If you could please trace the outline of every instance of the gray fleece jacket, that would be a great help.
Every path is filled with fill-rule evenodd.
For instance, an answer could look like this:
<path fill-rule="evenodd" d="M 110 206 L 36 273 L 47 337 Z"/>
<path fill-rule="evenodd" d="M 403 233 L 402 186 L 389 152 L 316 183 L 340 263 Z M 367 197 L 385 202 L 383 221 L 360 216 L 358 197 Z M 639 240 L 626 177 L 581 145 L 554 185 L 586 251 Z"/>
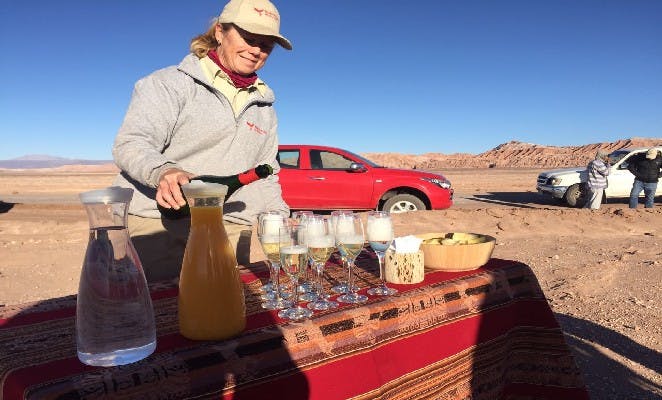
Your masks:
<path fill-rule="evenodd" d="M 257 90 L 252 93 L 246 105 L 236 118 L 228 100 L 209 83 L 196 56 L 189 53 L 177 67 L 173 66 L 155 72 L 137 82 L 124 120 L 116 137 L 112 151 L 115 163 L 121 170 L 113 185 L 135 189 L 128 213 L 144 217 L 160 218 L 155 199 L 159 176 L 164 169 L 176 167 L 195 174 L 227 176 L 242 172 L 264 163 L 272 165 L 276 174 L 280 169 L 276 159 L 278 141 L 277 130 L 277 119 L 273 106 L 275 98 L 272 90 L 268 88 L 263 97 Z M 224 204 L 224 219 L 230 222 L 249 225 L 255 221 L 259 212 L 269 209 L 289 214 L 289 208 L 283 200 L 277 174 L 241 187 Z"/>

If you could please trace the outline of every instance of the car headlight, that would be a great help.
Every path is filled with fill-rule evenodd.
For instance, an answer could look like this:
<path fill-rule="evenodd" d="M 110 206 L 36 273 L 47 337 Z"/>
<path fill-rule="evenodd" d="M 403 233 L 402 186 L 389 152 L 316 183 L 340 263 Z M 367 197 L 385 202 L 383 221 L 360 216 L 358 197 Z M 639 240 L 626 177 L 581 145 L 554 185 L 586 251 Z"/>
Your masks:
<path fill-rule="evenodd" d="M 557 177 L 553 177 L 552 179 L 551 177 L 549 181 L 552 186 L 557 186 L 561 184 L 562 179 Z"/>
<path fill-rule="evenodd" d="M 448 189 L 452 188 L 451 187 L 451 182 L 447 180 L 444 178 L 420 178 L 423 180 L 431 183 L 441 188 Z"/>

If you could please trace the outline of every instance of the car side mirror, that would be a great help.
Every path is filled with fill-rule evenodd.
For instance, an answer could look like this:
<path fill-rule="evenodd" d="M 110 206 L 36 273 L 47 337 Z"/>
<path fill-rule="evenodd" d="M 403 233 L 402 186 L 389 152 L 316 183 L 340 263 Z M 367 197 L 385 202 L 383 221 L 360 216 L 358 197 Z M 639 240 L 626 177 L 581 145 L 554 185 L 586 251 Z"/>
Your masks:
<path fill-rule="evenodd" d="M 618 166 L 619 171 L 620 170 L 623 170 L 628 168 L 628 162 L 624 162 L 622 163 Z"/>
<path fill-rule="evenodd" d="M 367 169 L 364 164 L 354 162 L 350 164 L 349 168 L 349 172 L 363 172 L 367 171 Z"/>

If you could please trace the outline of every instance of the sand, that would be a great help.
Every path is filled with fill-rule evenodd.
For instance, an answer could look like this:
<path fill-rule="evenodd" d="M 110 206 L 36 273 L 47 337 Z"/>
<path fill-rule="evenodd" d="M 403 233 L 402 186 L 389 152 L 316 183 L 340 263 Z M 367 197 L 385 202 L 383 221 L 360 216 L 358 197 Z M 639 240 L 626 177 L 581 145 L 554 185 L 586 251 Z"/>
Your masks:
<path fill-rule="evenodd" d="M 568 208 L 535 193 L 535 179 L 540 169 L 452 169 L 444 172 L 456 189 L 455 205 L 449 210 L 420 212 L 394 216 L 396 236 L 437 231 L 464 231 L 488 234 L 498 238 L 493 257 L 517 260 L 528 264 L 535 272 L 551 306 L 564 331 L 593 399 L 656 399 L 662 397 L 661 356 L 662 323 L 660 316 L 660 285 L 662 274 L 662 204 L 658 201 L 654 209 L 629 210 L 626 201 L 611 201 L 597 211 Z M 36 301 L 75 294 L 87 238 L 88 218 L 76 197 L 79 192 L 107 186 L 112 182 L 113 173 L 34 170 L 0 170 L 0 301 L 0 306 Z"/>

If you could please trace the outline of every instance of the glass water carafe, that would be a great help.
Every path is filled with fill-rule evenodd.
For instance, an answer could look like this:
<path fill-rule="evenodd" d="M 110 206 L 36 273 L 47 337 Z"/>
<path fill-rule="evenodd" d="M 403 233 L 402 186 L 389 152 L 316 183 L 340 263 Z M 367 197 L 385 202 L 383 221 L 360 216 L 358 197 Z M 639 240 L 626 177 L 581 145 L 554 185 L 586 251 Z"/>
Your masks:
<path fill-rule="evenodd" d="M 192 340 L 219 340 L 228 338 L 242 332 L 246 324 L 244 295 L 235 254 L 222 221 L 222 208 L 227 186 L 220 184 L 193 181 L 181 186 L 190 208 L 191 224 L 180 275 L 178 302 L 178 313 L 180 334 Z"/>
<path fill-rule="evenodd" d="M 127 364 L 143 359 L 152 353 L 156 346 L 155 322 L 150 295 L 140 260 L 130 239 L 127 227 L 127 208 L 133 194 L 133 189 L 114 187 L 110 187 L 105 189 L 89 191 L 80 194 L 80 199 L 86 209 L 90 224 L 89 239 L 80 279 L 76 315 L 76 336 L 78 357 L 85 364 L 99 366 L 111 366 Z"/>

